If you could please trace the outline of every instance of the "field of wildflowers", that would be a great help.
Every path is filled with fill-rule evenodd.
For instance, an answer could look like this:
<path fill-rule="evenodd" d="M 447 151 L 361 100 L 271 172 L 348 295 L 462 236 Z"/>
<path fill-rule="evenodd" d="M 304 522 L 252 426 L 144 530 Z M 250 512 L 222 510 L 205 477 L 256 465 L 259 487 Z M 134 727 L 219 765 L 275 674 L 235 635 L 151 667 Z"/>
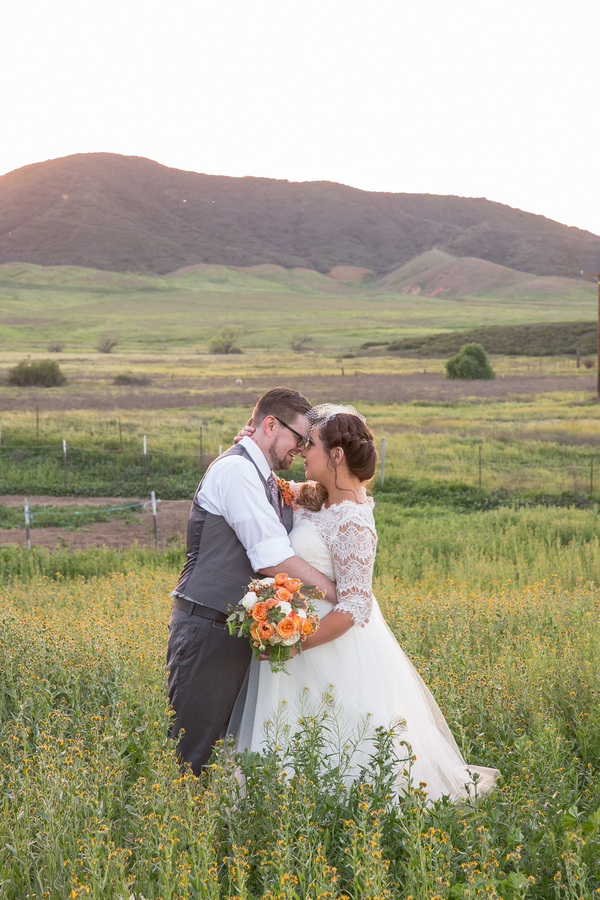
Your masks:
<path fill-rule="evenodd" d="M 285 759 L 273 741 L 269 753 L 233 759 L 224 747 L 208 775 L 199 780 L 180 775 L 169 739 L 164 663 L 169 596 L 184 555 L 179 545 L 155 553 L 136 546 L 124 552 L 95 547 L 83 552 L 0 546 L 0 897 L 10 900 L 160 900 L 320 900 L 496 900 L 600 900 L 600 548 L 597 469 L 593 468 L 600 412 L 581 392 L 481 402 L 361 403 L 378 440 L 387 439 L 385 487 L 375 483 L 379 537 L 375 590 L 390 626 L 434 693 L 468 762 L 499 767 L 503 778 L 495 795 L 458 806 L 441 802 L 429 807 L 418 784 L 396 804 L 389 802 L 392 733 L 383 733 L 364 779 L 350 786 L 322 746 L 335 715 L 335 701 L 315 697 L 303 731 Z M 141 439 L 148 436 L 147 489 L 164 489 L 164 496 L 190 497 L 206 459 L 217 453 L 247 417 L 249 406 L 127 410 L 121 416 L 84 409 L 69 411 L 28 408 L 2 413 L 1 491 L 140 496 L 145 489 Z M 62 438 L 68 443 L 68 487 L 64 486 Z M 372 360 L 368 366 L 402 367 L 405 362 Z M 115 373 L 107 371 L 97 390 L 105 390 Z M 244 797 L 238 788 L 240 770 L 249 786 Z M 479 486 L 479 446 L 482 451 L 482 490 Z M 358 377 L 364 362 L 352 360 Z"/>
<path fill-rule="evenodd" d="M 456 807 L 442 802 L 428 808 L 417 784 L 397 807 L 389 803 L 389 745 L 395 736 L 382 733 L 370 776 L 350 788 L 320 749 L 332 708 L 318 699 L 293 750 L 296 776 L 284 777 L 287 764 L 274 747 L 265 757 L 247 754 L 238 762 L 250 785 L 245 797 L 239 795 L 234 763 L 226 753 L 217 756 L 210 775 L 200 780 L 180 776 L 166 732 L 164 649 L 174 569 L 148 569 L 131 558 L 130 570 L 95 578 L 35 576 L 4 585 L 2 591 L 0 710 L 0 895 L 8 899 L 93 897 L 102 900 L 210 898 L 269 900 L 276 898 L 412 898 L 416 900 L 495 898 L 591 898 L 600 896 L 600 676 L 600 603 L 595 586 L 579 582 L 567 590 L 556 578 L 522 587 L 502 582 L 485 591 L 441 581 L 433 591 L 425 582 L 409 584 L 382 573 L 374 586 L 388 622 L 434 692 L 469 762 L 497 766 L 504 776 L 494 796 Z"/>

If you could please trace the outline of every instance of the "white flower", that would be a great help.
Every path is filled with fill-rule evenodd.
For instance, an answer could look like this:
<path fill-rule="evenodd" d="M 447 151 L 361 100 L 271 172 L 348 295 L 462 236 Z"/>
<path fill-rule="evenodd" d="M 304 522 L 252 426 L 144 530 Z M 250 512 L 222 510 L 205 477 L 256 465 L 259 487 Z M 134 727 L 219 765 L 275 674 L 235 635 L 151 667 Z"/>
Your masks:
<path fill-rule="evenodd" d="M 260 580 L 259 583 L 261 585 L 267 587 L 273 584 L 274 582 L 274 578 L 272 577 L 267 577 L 267 578 Z"/>
<path fill-rule="evenodd" d="M 291 611 L 292 607 L 290 603 L 286 601 L 281 601 L 277 604 L 277 608 L 282 611 L 284 615 L 288 615 Z"/>
<path fill-rule="evenodd" d="M 307 615 L 307 611 L 301 608 L 297 610 L 297 614 L 299 618 L 305 619 Z"/>
<path fill-rule="evenodd" d="M 272 644 L 277 644 L 282 643 L 282 638 L 275 632 L 268 641 Z"/>
<path fill-rule="evenodd" d="M 247 610 L 250 610 L 257 601 L 258 600 L 257 595 L 252 591 L 248 591 L 245 595 L 240 602 L 243 607 Z"/>
<path fill-rule="evenodd" d="M 297 632 L 286 638 L 282 639 L 282 643 L 287 646 L 291 646 L 297 643 L 300 639 L 300 634 Z"/>

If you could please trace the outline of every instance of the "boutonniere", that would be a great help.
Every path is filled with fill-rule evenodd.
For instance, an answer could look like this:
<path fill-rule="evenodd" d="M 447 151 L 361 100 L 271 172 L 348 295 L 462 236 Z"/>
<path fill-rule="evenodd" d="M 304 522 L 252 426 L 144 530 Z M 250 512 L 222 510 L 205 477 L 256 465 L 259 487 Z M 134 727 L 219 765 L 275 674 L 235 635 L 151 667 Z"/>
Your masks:
<path fill-rule="evenodd" d="M 279 487 L 281 491 L 283 502 L 287 505 L 291 505 L 294 500 L 294 493 L 289 482 L 277 476 L 276 475 L 276 480 Z"/>

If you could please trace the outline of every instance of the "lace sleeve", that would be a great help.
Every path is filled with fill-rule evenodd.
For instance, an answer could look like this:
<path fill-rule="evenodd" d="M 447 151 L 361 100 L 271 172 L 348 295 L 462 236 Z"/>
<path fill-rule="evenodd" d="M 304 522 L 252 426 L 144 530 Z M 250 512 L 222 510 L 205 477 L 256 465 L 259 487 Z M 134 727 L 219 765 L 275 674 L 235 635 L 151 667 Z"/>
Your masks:
<path fill-rule="evenodd" d="M 343 521 L 333 542 L 332 550 L 334 567 L 336 575 L 337 610 L 350 613 L 353 617 L 355 624 L 362 624 L 370 615 L 373 603 L 372 584 L 372 576 L 377 538 L 374 528 L 362 519 L 351 517 Z"/>

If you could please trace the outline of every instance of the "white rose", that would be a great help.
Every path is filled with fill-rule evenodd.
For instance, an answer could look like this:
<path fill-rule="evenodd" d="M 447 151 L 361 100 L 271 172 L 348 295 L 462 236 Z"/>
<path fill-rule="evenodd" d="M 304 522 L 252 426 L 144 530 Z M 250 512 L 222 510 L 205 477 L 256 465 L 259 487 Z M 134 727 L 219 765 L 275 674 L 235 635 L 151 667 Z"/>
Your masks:
<path fill-rule="evenodd" d="M 297 614 L 299 618 L 305 619 L 307 615 L 307 611 L 301 608 L 297 610 Z"/>
<path fill-rule="evenodd" d="M 277 644 L 282 643 L 282 639 L 275 631 L 274 633 L 269 640 L 269 643 L 273 644 Z"/>
<path fill-rule="evenodd" d="M 250 610 L 257 601 L 257 596 L 254 592 L 250 591 L 245 594 L 245 595 L 240 602 L 243 607 L 247 610 Z"/>
<path fill-rule="evenodd" d="M 274 578 L 272 577 L 268 577 L 264 579 L 262 579 L 259 583 L 259 584 L 266 587 L 273 584 L 274 582 Z"/>
<path fill-rule="evenodd" d="M 296 633 L 286 638 L 282 639 L 282 643 L 287 646 L 291 646 L 297 643 L 300 639 L 300 635 L 297 631 Z"/>
<path fill-rule="evenodd" d="M 288 615 L 291 611 L 292 607 L 290 603 L 286 601 L 281 601 L 277 604 L 277 608 L 282 611 L 284 615 Z"/>

